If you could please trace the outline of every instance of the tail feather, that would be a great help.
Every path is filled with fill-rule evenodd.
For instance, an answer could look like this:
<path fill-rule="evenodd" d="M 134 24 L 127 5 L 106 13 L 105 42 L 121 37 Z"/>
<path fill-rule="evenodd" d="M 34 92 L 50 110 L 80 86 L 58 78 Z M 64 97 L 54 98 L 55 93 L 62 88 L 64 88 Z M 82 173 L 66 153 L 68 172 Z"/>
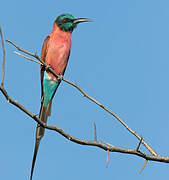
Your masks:
<path fill-rule="evenodd" d="M 52 101 L 51 100 L 48 106 L 47 112 L 47 116 L 50 116 L 51 114 L 52 105 Z"/>
<path fill-rule="evenodd" d="M 40 141 L 37 141 L 37 138 L 36 141 L 35 145 L 33 158 L 32 162 L 32 166 L 31 171 L 30 180 L 32 180 L 34 169 L 36 160 L 37 154 L 39 147 Z"/>
<path fill-rule="evenodd" d="M 48 109 L 49 105 L 46 107 L 42 106 L 40 113 L 40 120 L 44 122 L 45 124 L 47 121 L 48 116 L 49 112 L 48 114 Z M 45 129 L 38 124 L 37 126 L 36 133 L 36 139 L 40 139 L 40 141 L 42 137 L 43 137 Z"/>
<path fill-rule="evenodd" d="M 41 126 L 39 125 L 41 124 L 38 124 L 36 130 L 36 140 L 35 145 L 33 158 L 32 163 L 31 171 L 30 180 L 32 180 L 34 169 L 37 155 L 40 143 L 41 140 L 44 135 L 45 129 Z M 48 116 L 52 115 L 51 114 L 51 106 L 52 102 L 50 102 L 47 107 L 44 107 L 43 104 L 44 103 L 42 103 L 40 111 L 40 117 L 39 115 L 40 120 L 46 123 L 47 122 Z"/>

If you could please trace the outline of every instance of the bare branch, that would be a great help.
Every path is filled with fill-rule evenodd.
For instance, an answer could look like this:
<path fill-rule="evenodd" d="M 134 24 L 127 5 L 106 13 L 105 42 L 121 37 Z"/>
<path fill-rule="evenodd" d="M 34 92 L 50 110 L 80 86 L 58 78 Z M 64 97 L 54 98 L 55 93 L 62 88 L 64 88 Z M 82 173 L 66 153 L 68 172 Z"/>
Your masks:
<path fill-rule="evenodd" d="M 95 128 L 95 139 L 92 141 L 77 138 L 70 135 L 63 130 L 55 126 L 52 126 L 45 123 L 41 121 L 40 120 L 36 115 L 32 113 L 23 106 L 16 101 L 11 99 L 6 91 L 1 82 L 0 90 L 3 94 L 9 103 L 13 104 L 15 106 L 25 113 L 33 119 L 39 124 L 43 127 L 50 130 L 56 131 L 67 139 L 75 143 L 81 144 L 82 145 L 95 146 L 107 151 L 107 160 L 106 162 L 108 166 L 109 152 L 117 152 L 122 153 L 131 154 L 144 158 L 146 161 L 142 169 L 144 169 L 145 165 L 146 164 L 148 160 L 153 161 L 155 161 L 169 163 L 169 157 L 157 155 L 153 149 L 148 145 L 145 142 L 141 137 L 124 123 L 119 116 L 118 116 L 93 98 L 89 96 L 77 85 L 65 79 L 61 76 L 58 75 L 49 67 L 36 55 L 28 52 L 22 49 L 15 45 L 12 41 L 7 41 L 9 42 L 17 48 L 18 50 L 23 52 L 38 59 L 47 69 L 49 71 L 55 75 L 57 77 L 73 86 L 77 89 L 86 97 L 90 100 L 95 103 L 106 111 L 112 115 L 118 120 L 119 120 L 122 125 L 130 132 L 136 136 L 140 141 L 138 147 L 135 149 L 131 149 L 119 147 L 114 146 L 108 143 L 104 143 L 96 141 L 96 125 Z M 139 148 L 141 143 L 148 148 L 148 150 L 154 155 L 149 155 L 145 153 L 138 151 Z M 3 62 L 5 63 L 5 53 L 3 53 Z M 3 67 L 3 74 L 5 73 L 4 66 Z M 1 36 L 1 40 L 3 41 L 2 34 Z M 5 51 L 5 48 L 3 48 L 3 52 Z M 2 82 L 4 81 L 2 77 Z M 37 63 L 39 62 L 34 61 Z"/>
<path fill-rule="evenodd" d="M 24 55 L 19 53 L 16 51 L 14 51 L 14 53 L 20 56 L 22 56 L 22 57 L 31 61 L 39 64 L 42 65 L 42 63 L 40 63 L 40 62 L 30 58 Z"/>
<path fill-rule="evenodd" d="M 138 139 L 139 139 L 143 145 L 147 148 L 152 155 L 157 156 L 157 153 L 143 140 L 141 141 L 141 137 L 125 123 L 120 117 L 107 108 L 99 102 L 90 96 L 76 84 L 68 80 L 67 80 L 61 76 L 60 76 L 54 72 L 55 71 L 46 64 L 35 54 L 33 54 L 29 52 L 24 50 L 12 42 L 13 41 L 8 40 L 6 41 L 10 43 L 14 46 L 20 51 L 21 51 L 33 57 L 34 57 L 40 61 L 46 68 L 46 69 L 54 75 L 62 80 L 67 83 L 73 86 L 74 87 L 84 95 L 84 97 L 88 98 L 89 100 L 93 102 L 99 106 L 114 117 L 123 125 L 126 129 Z"/>
<path fill-rule="evenodd" d="M 48 125 L 40 120 L 36 115 L 27 110 L 24 106 L 20 104 L 16 101 L 11 99 L 8 94 L 3 87 L 0 87 L 0 89 L 8 101 L 15 106 L 25 113 L 33 119 L 43 127 L 50 130 L 55 131 L 62 135 L 63 136 L 67 139 L 75 143 L 83 145 L 94 146 L 98 147 L 106 151 L 113 152 L 117 152 L 122 153 L 135 155 L 143 158 L 147 160 L 154 161 L 169 163 L 169 157 L 165 156 L 159 156 L 149 155 L 145 153 L 139 152 L 141 151 L 136 151 L 135 149 L 131 149 L 119 147 L 114 146 L 108 143 L 104 143 L 96 141 L 92 141 L 81 139 L 75 137 L 70 135 L 60 128 L 59 128 L 55 126 Z"/>
<path fill-rule="evenodd" d="M 3 37 L 1 27 L 0 25 L 0 33 L 2 45 L 3 51 L 3 58 L 2 71 L 2 76 L 1 85 L 3 88 L 4 83 L 5 69 L 5 50 Z"/>

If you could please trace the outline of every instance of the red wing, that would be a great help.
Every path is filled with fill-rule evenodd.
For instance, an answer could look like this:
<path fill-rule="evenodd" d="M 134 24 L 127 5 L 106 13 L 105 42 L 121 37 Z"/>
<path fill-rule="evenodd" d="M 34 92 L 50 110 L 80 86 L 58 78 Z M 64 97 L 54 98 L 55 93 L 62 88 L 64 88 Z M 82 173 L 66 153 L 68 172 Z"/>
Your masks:
<path fill-rule="evenodd" d="M 44 41 L 41 52 L 41 57 L 42 61 L 46 62 L 44 61 L 46 61 L 46 57 L 48 48 L 48 43 L 50 38 L 48 35 Z M 41 98 L 43 95 L 43 81 L 44 71 L 45 69 L 42 65 L 41 68 Z"/>

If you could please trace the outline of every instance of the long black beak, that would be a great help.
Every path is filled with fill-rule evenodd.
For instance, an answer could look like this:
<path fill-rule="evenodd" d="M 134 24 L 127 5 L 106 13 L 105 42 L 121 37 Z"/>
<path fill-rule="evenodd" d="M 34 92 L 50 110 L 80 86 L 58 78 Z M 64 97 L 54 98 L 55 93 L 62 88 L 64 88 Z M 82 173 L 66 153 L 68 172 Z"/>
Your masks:
<path fill-rule="evenodd" d="M 75 24 L 77 24 L 83 22 L 94 22 L 92 20 L 85 18 L 79 18 L 77 19 L 76 19 L 72 22 Z"/>

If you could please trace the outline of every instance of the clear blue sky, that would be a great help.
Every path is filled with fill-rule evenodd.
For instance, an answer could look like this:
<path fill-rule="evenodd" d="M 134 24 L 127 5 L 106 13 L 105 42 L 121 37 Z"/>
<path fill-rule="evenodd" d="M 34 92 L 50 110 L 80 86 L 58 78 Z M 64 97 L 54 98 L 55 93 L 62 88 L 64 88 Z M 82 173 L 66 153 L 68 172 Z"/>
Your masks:
<path fill-rule="evenodd" d="M 80 24 L 72 35 L 72 48 L 69 63 L 64 77 L 79 84 L 85 91 L 115 112 L 132 128 L 137 132 L 161 155 L 169 155 L 169 85 L 168 81 L 169 73 L 169 0 L 135 0 L 79 1 L 58 1 L 50 0 L 46 1 L 22 0 L 11 1 L 7 0 L 1 2 L 0 13 L 0 21 L 5 39 L 9 39 L 29 51 L 40 54 L 43 41 L 50 32 L 56 17 L 62 13 L 70 13 L 77 17 L 85 17 L 93 19 L 93 23 Z M 95 147 L 83 146 L 70 142 L 57 133 L 47 130 L 40 146 L 34 173 L 34 180 L 59 179 L 95 179 L 99 180 L 106 179 L 160 179 L 168 178 L 169 164 L 154 162 L 149 162 L 142 175 L 138 174 L 144 163 L 143 159 L 130 155 L 115 153 L 110 154 L 109 168 L 106 168 L 106 152 Z M 126 131 L 119 122 L 94 104 L 85 99 L 76 90 L 66 83 L 62 82 L 54 98 L 52 115 L 49 120 L 49 124 L 57 125 L 73 136 L 91 140 L 93 136 L 93 121 L 95 121 L 97 128 L 98 139 L 120 147 L 135 148 L 139 141 Z M 35 132 L 36 122 L 7 102 L 1 93 L 0 96 L 0 110 L 1 118 L 0 135 L 1 139 L 0 158 L 0 178 L 4 180 L 19 179 L 29 179 L 35 140 Z M 16 49 L 9 44 L 5 44 L 6 50 L 6 66 L 5 87 L 11 97 L 17 100 L 32 112 L 38 114 L 40 105 L 40 88 L 39 65 L 27 61 L 12 52 Z M 142 146 L 141 151 L 147 152 Z M 0 56 L 2 60 L 2 50 Z"/>

